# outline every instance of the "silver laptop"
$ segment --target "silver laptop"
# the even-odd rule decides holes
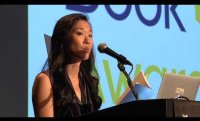
[[[165,73],[163,77],[163,79],[160,88],[158,92],[157,99],[169,99],[173,98],[175,99],[179,97],[186,97],[186,99],[193,100],[195,100],[200,83],[200,78],[193,77],[181,75],[169,73]]]

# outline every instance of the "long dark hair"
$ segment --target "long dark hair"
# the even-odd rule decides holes
[[[67,45],[66,42],[68,42],[68,36],[67,38],[68,33],[75,24],[80,20],[84,20],[88,22],[89,23],[87,16],[86,16],[82,14],[71,14],[63,17],[58,20],[55,26],[51,40],[51,50],[50,50],[48,58],[45,65],[43,66],[48,66],[49,75],[53,85],[53,89],[55,89],[53,93],[54,99],[58,99],[57,103],[59,103],[60,98],[55,97],[60,96],[56,93],[63,92],[66,87],[64,85],[65,79],[63,75],[64,75],[64,70],[66,63],[67,59],[70,58],[66,52]],[[98,95],[98,87],[99,79],[98,74],[95,67],[95,60],[93,50],[93,48],[88,59],[81,62],[80,66],[80,70],[83,75],[87,78],[87,82],[90,88],[93,102],[95,109],[96,109],[100,108],[102,101],[100,97]]]

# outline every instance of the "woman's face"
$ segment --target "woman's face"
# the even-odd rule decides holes
[[[91,52],[93,43],[92,34],[92,30],[88,22],[83,20],[79,20],[72,28],[69,32],[68,36],[69,38],[70,43],[68,47],[69,47],[69,51],[70,57],[73,57],[70,59],[74,59],[80,61],[89,59],[89,56]]]

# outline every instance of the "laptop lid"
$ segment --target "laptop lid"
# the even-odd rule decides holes
[[[195,96],[196,97],[200,82],[200,78],[187,76],[177,74],[169,73],[165,73],[163,77],[163,79],[160,88],[158,92],[157,99],[163,99],[174,98],[174,99],[178,97],[178,96],[182,96],[186,97],[191,100],[195,100]]]

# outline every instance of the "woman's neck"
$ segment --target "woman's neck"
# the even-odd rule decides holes
[[[65,72],[67,72],[68,75],[71,81],[72,80],[78,81],[78,76],[80,68],[80,63],[82,62],[76,62],[78,63],[74,63],[68,64],[66,65]]]

